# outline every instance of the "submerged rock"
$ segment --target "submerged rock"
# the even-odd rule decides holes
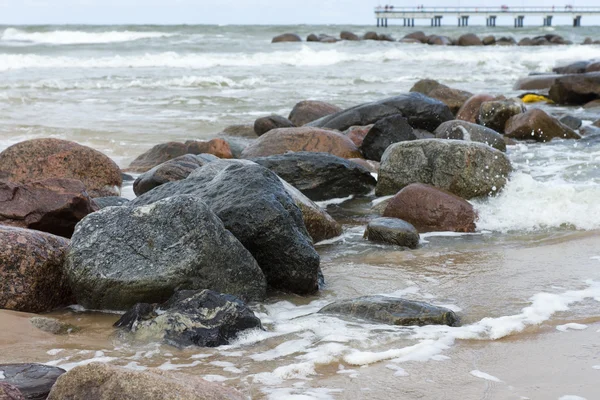
[[[582,120],[576,117],[570,115],[566,115],[559,119],[561,123],[574,130],[575,130],[579,129],[582,125]]]
[[[378,218],[369,222],[363,236],[370,241],[386,243],[406,247],[413,249],[417,248],[419,243],[420,238],[418,233],[414,226],[407,222],[397,218]]]
[[[87,217],[78,224],[71,243],[64,268],[79,304],[87,308],[124,310],[139,302],[161,302],[169,298],[176,289],[212,289],[236,295],[248,300],[259,300],[265,297],[266,283],[265,278],[252,256],[224,226],[220,219],[199,199],[192,196],[174,196],[145,206],[106,208]]]
[[[426,184],[410,184],[397,193],[387,204],[383,213],[383,217],[390,217],[402,219],[413,225],[420,232],[442,231],[463,232],[474,232],[477,215],[472,205],[463,199],[455,195]]]
[[[421,183],[430,184],[441,189],[447,190],[461,197],[468,199],[497,193],[504,187],[511,169],[510,161],[505,154],[485,144],[455,140],[427,139],[392,144],[383,155],[379,171],[376,193],[379,196],[394,194],[411,183]]]
[[[262,117],[255,120],[254,125],[254,131],[258,137],[274,129],[281,128],[295,127],[295,124],[286,118],[278,115],[269,115],[271,116]]]
[[[104,363],[92,363],[74,368],[59,378],[49,395],[48,400],[129,400],[133,399],[146,400],[162,400],[166,399],[189,400],[242,400],[246,398],[240,393],[231,388],[207,381],[199,377],[174,373],[158,370],[137,371]]]
[[[308,124],[308,126],[344,131],[352,126],[363,126],[375,123],[381,119],[390,116],[400,114],[405,117],[413,128],[423,129],[431,131],[435,130],[441,123],[454,118],[452,113],[448,107],[440,101],[426,96],[420,93],[409,93],[369,103],[365,103],[336,113],[319,119]]]
[[[31,400],[42,400],[46,399],[52,387],[60,376],[66,372],[61,368],[39,364],[27,363],[25,364],[0,364],[0,376],[4,377],[0,381],[14,386],[20,391],[24,398]]]
[[[194,171],[187,179],[162,185],[133,200],[131,204],[135,206],[152,204],[164,198],[180,194],[189,194],[200,198],[208,204],[211,210],[217,214],[224,224],[252,254],[260,266],[272,287],[300,294],[315,293],[318,289],[319,257],[305,228],[301,212],[285,189],[276,175],[268,169],[256,164],[234,163],[227,161],[214,161]]]
[[[227,344],[244,330],[262,328],[260,320],[242,301],[231,295],[222,294],[209,290],[199,291],[181,291],[176,293],[164,304],[159,307],[161,312],[153,313],[148,312],[149,304],[138,304],[115,323],[116,327],[128,328],[134,335],[135,340],[146,342],[153,342],[160,341],[181,348],[189,346],[214,347]]]
[[[354,317],[387,324],[404,326],[445,325],[454,326],[458,324],[458,319],[454,312],[448,309],[422,302],[384,296],[366,296],[353,299],[335,302],[322,308],[319,313],[340,315]]]
[[[384,152],[391,144],[405,141],[416,140],[417,136],[414,134],[413,129],[408,123],[407,119],[398,114],[378,120],[366,134],[360,146],[360,149],[366,159],[379,162]]]
[[[52,178],[41,181],[21,184],[10,182],[0,181],[0,224],[33,229],[65,237],[71,237],[76,224],[85,216],[97,210],[98,206],[89,196],[83,183],[79,180],[56,178]]]
[[[511,138],[523,140],[534,140],[540,142],[546,142],[550,141],[554,138],[569,139],[578,139],[581,137],[570,128],[555,118],[549,115],[541,109],[531,109],[525,113],[514,116],[507,121],[505,131],[505,136]]]
[[[33,313],[50,311],[57,307],[67,305],[72,301],[71,290],[63,273],[63,263],[69,242],[64,238],[33,230],[4,226],[0,226],[0,309],[6,309]]]
[[[288,117],[289,120],[296,126],[302,126],[308,123],[328,115],[338,112],[343,110],[339,107],[322,101],[306,100],[298,103],[294,106]]]
[[[299,128],[282,128],[272,130],[260,137],[242,152],[242,158],[248,159],[283,154],[291,151],[294,152],[304,151],[311,152],[325,152],[343,158],[357,158],[362,156],[352,141],[342,134],[335,131],[304,126]]]
[[[80,330],[80,328],[76,326],[69,324],[64,323],[55,318],[41,317],[31,317],[30,320],[31,324],[42,331],[57,335],[63,335],[76,332]]]
[[[465,121],[455,120],[453,121],[448,121],[440,125],[435,132],[435,137],[439,139],[452,139],[484,143],[501,151],[506,152],[506,144],[502,135],[492,129],[476,124]]]
[[[353,195],[361,195],[369,193],[376,186],[376,180],[366,168],[342,158],[326,153],[298,152],[252,159],[252,161],[271,170],[284,180],[299,190],[311,200],[320,201],[335,198],[341,198]]]
[[[127,204],[130,200],[122,197],[112,196],[108,197],[101,197],[93,199],[94,203],[98,206],[99,210],[107,207],[119,206],[123,206]]]
[[[484,102],[481,105],[477,122],[482,125],[490,128],[500,133],[504,133],[506,123],[511,117],[525,112],[525,106],[519,101],[512,99],[510,100],[499,100]]]
[[[7,180],[18,183],[25,183],[39,181],[52,178],[72,179],[82,181],[90,197],[114,196],[119,195],[122,182],[121,172],[118,166],[107,156],[92,148],[69,141],[50,138],[43,138],[24,141],[9,147],[0,153],[0,179]]]

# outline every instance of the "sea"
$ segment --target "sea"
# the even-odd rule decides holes
[[[50,315],[83,328],[70,336],[54,336],[37,331],[28,323],[28,314],[0,311],[0,362],[38,362],[69,369],[92,362],[104,362],[139,370],[150,368],[176,371],[235,387],[252,399],[521,399],[600,400],[600,137],[578,140],[558,140],[542,144],[518,143],[507,148],[514,170],[505,189],[496,197],[472,201],[479,215],[475,234],[439,232],[421,235],[421,247],[413,252],[362,240],[365,224],[377,216],[375,195],[324,202],[320,205],[345,226],[343,236],[316,244],[327,286],[318,294],[307,298],[281,294],[253,307],[266,330],[245,332],[225,347],[178,349],[154,343],[125,343],[116,337],[111,326],[119,315],[73,307]],[[405,93],[420,79],[428,78],[474,93],[515,96],[514,82],[531,73],[546,73],[567,62],[600,58],[600,45],[580,46],[586,36],[600,41],[600,27],[494,27],[397,27],[324,25],[268,26],[160,26],[67,26],[0,26],[0,150],[27,139],[51,137],[75,141],[102,151],[124,168],[139,154],[161,142],[210,139],[231,124],[251,124],[256,118],[273,113],[287,116],[294,104],[305,99],[322,100],[344,107]],[[315,313],[323,306],[336,300],[376,294],[424,301],[450,308],[460,314],[461,326],[397,327]],[[418,29],[455,38],[464,33],[516,37],[559,34],[576,44],[544,47],[445,47],[373,41],[322,43],[271,43],[271,38],[284,32],[338,35],[344,29],[360,34],[373,30],[399,38]],[[557,116],[574,115],[588,125],[600,118],[600,109],[533,104]],[[134,196],[129,187],[122,194]]]

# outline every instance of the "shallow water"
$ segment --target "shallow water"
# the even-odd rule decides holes
[[[505,190],[497,197],[473,203],[480,212],[476,235],[423,234],[421,249],[407,252],[361,240],[365,224],[373,217],[372,196],[327,205],[329,213],[344,224],[344,236],[317,245],[328,287],[315,297],[278,296],[254,307],[268,331],[248,333],[226,348],[178,350],[167,346],[130,344],[114,337],[111,325],[119,315],[63,310],[51,314],[83,328],[81,332],[60,338],[37,331],[24,314],[1,311],[0,362],[37,361],[69,368],[91,360],[143,368],[177,369],[235,386],[253,398],[340,399],[368,398],[445,399],[555,399],[572,394],[589,400],[600,398],[600,273],[600,139],[580,141],[557,141],[547,144],[520,144],[507,149],[515,170]],[[600,46],[449,48],[377,42],[322,44],[270,44],[271,37],[287,31],[337,34],[345,28],[362,34],[372,27],[309,26],[281,27],[112,26],[108,27],[4,27],[0,27],[0,150],[27,138],[52,136],[77,141],[107,153],[123,168],[141,152],[162,141],[211,137],[230,123],[250,123],[258,116],[273,112],[286,115],[298,100],[319,99],[346,106],[405,92],[420,78],[431,78],[468,91],[513,95],[512,85],[520,77],[535,71],[546,72],[560,62],[600,57]],[[460,313],[463,327],[399,328],[314,314],[320,307],[336,299],[374,294],[400,296],[450,307]],[[552,31],[580,43],[586,35],[600,39],[600,28],[557,28],[517,30],[495,27],[495,35],[532,36]],[[543,106],[556,115],[570,112],[589,123],[600,118],[600,111]],[[410,30],[389,27],[390,33],[398,38]],[[456,28],[438,28],[434,31],[457,36]],[[485,28],[469,29],[481,35]]]

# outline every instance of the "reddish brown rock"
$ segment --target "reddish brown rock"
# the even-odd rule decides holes
[[[416,32],[411,33],[404,36],[403,39],[417,40],[421,43],[427,43],[428,39],[428,37],[424,32],[420,31],[416,31]]]
[[[0,381],[0,400],[25,400],[25,398],[19,390],[18,388],[10,384],[6,383]]]
[[[295,127],[296,125],[287,119],[281,116],[273,114],[269,116],[263,117],[256,119],[253,127],[255,132],[256,136],[260,136],[269,131],[275,129],[280,128],[291,127]]]
[[[245,149],[242,153],[242,158],[248,159],[286,153],[290,151],[295,152],[303,151],[314,152],[323,152],[332,154],[342,158],[362,158],[360,153],[354,143],[340,132],[310,127],[301,127],[299,128],[286,128],[274,129],[260,137]]]
[[[587,103],[583,105],[583,108],[586,109],[600,108],[600,99],[596,100],[594,100]]]
[[[88,195],[82,182],[70,179],[51,178],[43,181],[24,184],[0,181],[0,224],[32,229],[46,232],[61,236],[70,238],[77,223],[84,217],[92,212],[97,211],[98,207]]]
[[[476,213],[472,205],[465,200],[453,194],[426,184],[415,183],[405,187],[392,198],[385,209],[383,216],[399,218],[410,223],[420,232],[442,231],[465,232],[473,232],[475,228]]]
[[[370,130],[373,126],[373,124],[363,126],[353,126],[347,129],[344,133],[357,147],[361,146],[365,137]]]
[[[170,142],[159,144],[137,157],[129,166],[127,170],[131,172],[136,172],[140,173],[145,172],[158,165],[175,158],[187,154],[192,154],[196,155],[204,153],[215,155],[216,157],[229,159],[233,157],[229,144],[224,139],[216,138],[209,141],[186,141],[185,143],[177,142]]]
[[[586,66],[585,72],[587,73],[590,72],[600,72],[600,62],[592,62]]]
[[[490,101],[495,99],[495,97],[487,94],[477,94],[470,97],[462,106],[458,111],[456,115],[456,119],[466,121],[473,123],[476,123],[479,112],[480,107],[483,102]]]
[[[482,46],[483,44],[481,40],[477,35],[470,33],[463,35],[459,37],[457,44],[460,46]]]
[[[598,127],[600,127],[600,120],[598,120],[596,121],[591,125]]]
[[[524,113],[513,116],[506,122],[505,131],[505,136],[511,138],[523,140],[534,140],[540,142],[546,142],[550,141],[554,138],[573,139],[579,139],[580,137],[576,132],[555,118],[549,115],[541,109],[531,109]]]
[[[297,103],[289,114],[288,118],[295,126],[302,126],[308,123],[328,115],[333,114],[343,110],[339,107],[322,101],[306,100]]]
[[[93,197],[114,196],[119,195],[122,182],[121,172],[118,166],[107,156],[89,147],[72,142],[58,139],[46,138],[30,140],[18,143],[4,150],[0,155],[0,179],[21,183],[38,181],[50,178],[57,178],[74,179],[83,182],[89,195]]]
[[[42,232],[26,229],[4,226],[0,226],[0,308],[33,313],[46,312],[60,306],[69,305],[72,301],[72,295],[62,268],[65,254],[69,241],[63,238]]]
[[[449,107],[453,114],[456,114],[463,105],[473,94],[469,92],[451,88],[434,80],[428,79],[424,79],[417,82],[410,90],[410,92],[418,92],[430,97],[441,101]]]

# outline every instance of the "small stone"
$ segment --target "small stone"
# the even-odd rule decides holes
[[[63,335],[78,332],[81,328],[73,325],[64,323],[54,318],[40,317],[31,317],[30,321],[32,325],[41,330],[52,334],[59,335]]]
[[[364,234],[364,238],[370,241],[392,244],[413,249],[417,248],[420,240],[419,235],[414,226],[407,222],[397,218],[378,218],[369,222]]]

